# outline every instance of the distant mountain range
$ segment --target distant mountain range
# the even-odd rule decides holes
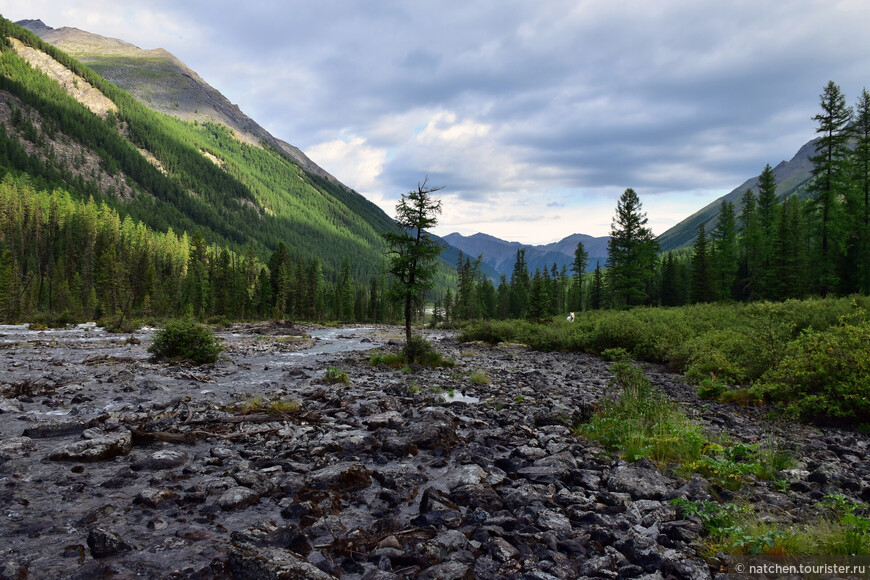
[[[595,269],[596,261],[600,260],[602,267],[606,261],[608,237],[594,237],[582,234],[574,234],[554,243],[543,245],[530,245],[506,241],[481,233],[465,236],[455,232],[443,237],[446,242],[473,257],[483,254],[483,262],[494,269],[499,275],[504,274],[510,278],[515,262],[517,251],[521,249],[527,250],[525,256],[531,274],[538,268],[550,270],[554,262],[560,271],[564,264],[570,269],[578,242],[582,242],[589,256],[588,272]]]

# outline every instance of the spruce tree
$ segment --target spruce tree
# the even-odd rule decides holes
[[[574,258],[572,262],[571,267],[573,274],[571,290],[571,298],[569,306],[569,310],[577,312],[582,311],[583,307],[583,292],[582,279],[588,265],[589,256],[582,242],[579,240],[574,253]]]
[[[610,239],[608,243],[608,277],[615,305],[627,307],[644,304],[649,294],[648,286],[654,279],[656,256],[658,245],[651,231],[646,225],[648,221],[636,192],[628,187],[617,202],[616,214],[612,223]]]
[[[815,202],[817,236],[819,240],[815,256],[816,289],[823,298],[838,285],[836,267],[842,253],[841,222],[839,199],[846,196],[847,180],[846,161],[849,155],[850,123],[852,116],[852,109],[846,105],[845,98],[838,85],[830,81],[819,98],[823,112],[812,118],[819,123],[815,132],[820,135],[816,147],[816,154],[810,158],[813,164],[812,179],[809,189]]]
[[[590,289],[589,307],[594,310],[602,309],[604,305],[604,284],[603,275],[600,266],[600,262],[596,260],[596,267],[593,273],[592,283]]]
[[[853,126],[853,130],[855,138],[855,147],[853,153],[853,182],[859,202],[858,217],[856,230],[859,237],[858,246],[858,254],[860,258],[857,265],[859,283],[861,292],[866,295],[870,295],[870,92],[865,88],[862,92],[855,109],[855,120]]]
[[[704,222],[699,225],[698,233],[691,261],[690,299],[692,303],[711,302],[716,299],[712,262],[709,249]]]
[[[735,210],[734,204],[724,199],[719,210],[717,224],[714,230],[715,247],[714,268],[714,275],[718,298],[727,300],[732,297],[738,266],[738,253]]]
[[[737,276],[737,297],[742,300],[752,300],[758,298],[760,287],[760,280],[763,273],[761,266],[760,242],[761,237],[760,226],[758,218],[756,198],[753,191],[749,188],[741,198],[742,206],[740,217],[741,224],[740,249],[740,259]]]

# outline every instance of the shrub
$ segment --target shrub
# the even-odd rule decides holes
[[[870,323],[864,321],[856,324],[844,324],[821,331],[806,330],[795,340],[789,344],[784,357],[777,366],[767,371],[755,385],[755,390],[768,400],[783,403],[788,410],[805,419],[837,419],[858,422],[870,422]]]
[[[405,349],[406,363],[409,355],[413,354],[413,361],[421,366],[438,367],[450,367],[454,366],[453,361],[444,359],[441,354],[434,350],[431,344],[421,336],[414,334],[410,343],[406,345]]]
[[[178,319],[167,322],[163,329],[157,331],[147,351],[159,358],[164,358],[172,360],[187,360],[198,364],[213,363],[218,359],[221,347],[211,330],[205,326],[188,319]]]
[[[716,400],[720,398],[727,388],[726,384],[711,376],[700,381],[697,388],[697,393],[700,398],[707,399],[712,399]]]

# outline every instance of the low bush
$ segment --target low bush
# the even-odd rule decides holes
[[[721,396],[745,404],[756,404],[761,400],[786,402],[801,417],[870,422],[870,406],[865,391],[870,389],[866,366],[852,365],[851,360],[867,359],[869,354],[844,335],[856,327],[861,338],[866,335],[870,297],[856,297],[797,300],[774,303],[726,303],[700,304],[674,308],[641,307],[626,311],[588,311],[577,314],[574,323],[533,324],[527,321],[492,321],[468,323],[459,337],[463,341],[481,340],[493,344],[500,342],[522,342],[537,350],[598,353],[608,357],[623,351],[636,359],[668,364],[697,383],[712,376],[723,383],[747,386],[755,384],[755,389],[725,390]],[[826,364],[815,365],[815,360],[827,356],[821,350],[824,336],[837,342]],[[796,383],[805,378],[813,378],[806,393]],[[827,387],[820,384],[829,371],[836,378]],[[796,363],[803,376],[787,369]],[[815,347],[809,343],[814,340],[820,343]],[[797,401],[806,394],[811,398]],[[835,330],[845,325],[847,330]],[[834,402],[839,395],[841,404]]]
[[[174,360],[185,360],[199,364],[213,363],[217,360],[222,349],[217,339],[209,328],[190,319],[178,319],[167,322],[163,328],[155,332],[152,343],[147,350],[156,357]]]
[[[784,356],[778,365],[768,370],[754,386],[754,391],[766,400],[783,404],[786,409],[802,419],[845,420],[853,422],[870,422],[870,323],[862,321],[854,324],[844,324],[821,331],[806,330],[795,340],[788,345]]]
[[[328,367],[323,379],[326,384],[349,384],[350,380],[347,373],[336,367]]]

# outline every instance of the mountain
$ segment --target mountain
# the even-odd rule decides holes
[[[42,190],[65,189],[77,200],[93,199],[158,232],[200,232],[208,244],[240,250],[249,245],[264,262],[281,241],[296,255],[320,260],[326,278],[333,278],[349,257],[353,277],[366,282],[380,271],[385,247],[380,234],[397,226],[379,207],[341,183],[289,146],[271,136],[169,53],[160,50],[144,51],[126,43],[71,29],[52,29],[35,20],[24,22],[32,29],[86,57],[117,82],[135,89],[145,104],[60,49],[8,21],[0,20],[3,40],[0,87],[0,171],[29,176],[34,186]],[[161,108],[175,111],[172,116],[159,112]],[[148,86],[147,78],[158,79]]]
[[[574,234],[554,243],[537,246],[505,241],[486,234],[480,233],[469,236],[464,236],[458,233],[452,233],[443,237],[446,242],[472,256],[483,255],[483,262],[499,273],[510,277],[515,263],[518,250],[525,249],[528,268],[533,273],[538,268],[550,270],[554,262],[559,270],[564,264],[570,269],[577,243],[581,241],[590,257],[587,271],[594,270],[597,259],[603,264],[606,260],[608,237],[594,237],[582,234]]]
[[[282,153],[311,174],[321,177],[335,184],[339,184],[338,180],[310,160],[301,150],[273,136],[249,117],[174,55],[162,49],[145,50],[122,40],[102,36],[70,27],[54,28],[47,26],[40,20],[23,20],[16,23],[84,64],[107,80],[122,88],[151,109],[185,121],[210,122],[221,124],[230,128],[237,139],[255,146],[266,143]]]
[[[723,201],[728,201],[734,204],[738,216],[742,207],[741,198],[748,189],[757,189],[758,175],[747,180],[727,194],[719,198],[683,220],[659,236],[658,240],[662,251],[668,251],[690,246],[695,242],[700,224],[704,223],[706,232],[711,232],[717,223],[719,209]],[[815,154],[817,140],[814,139],[802,146],[790,161],[781,161],[773,170],[776,180],[778,198],[783,199],[793,194],[802,200],[807,196],[806,187],[811,177],[812,164],[809,158]]]

